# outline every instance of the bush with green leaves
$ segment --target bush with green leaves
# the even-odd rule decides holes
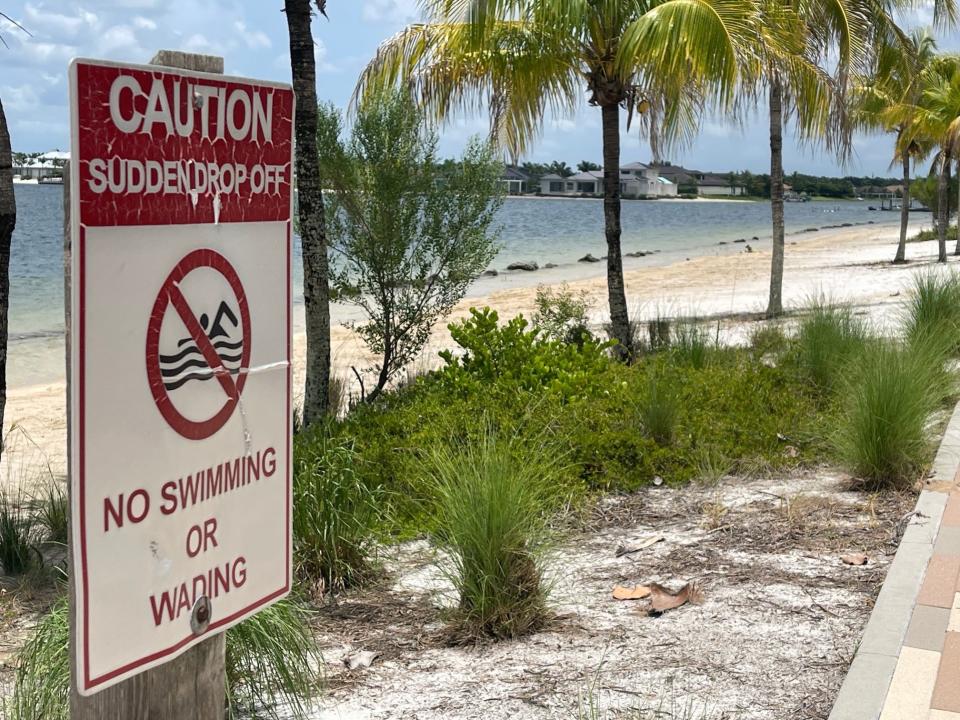
[[[226,717],[231,719],[245,717],[270,718],[289,717],[305,720],[309,715],[310,699],[319,689],[322,659],[309,627],[309,617],[304,605],[288,597],[226,631]],[[68,720],[70,699],[69,614],[67,598],[62,595],[41,619],[19,653],[13,693],[6,704],[6,716],[13,720]]]
[[[331,252],[330,282],[340,300],[358,306],[366,319],[353,327],[378,360],[373,369],[377,378],[366,399],[374,400],[397,374],[422,351],[435,324],[450,313],[479,274],[486,269],[497,253],[497,231],[491,227],[503,197],[503,165],[493,144],[476,139],[469,142],[461,159],[442,164],[437,157],[438,134],[423,111],[404,90],[395,89],[366,96],[358,105],[348,139],[343,137],[341,114],[332,106],[319,107],[318,143],[323,181],[332,191],[327,200],[326,225]]]
[[[673,325],[672,339],[670,343],[670,351],[682,362],[686,362],[699,370],[707,364],[712,343],[711,332],[709,328],[695,318],[678,318]]]
[[[942,347],[939,343],[920,340],[909,345],[879,340],[870,344],[853,363],[840,391],[838,416],[832,437],[838,457],[848,469],[867,485],[874,487],[908,487],[919,478],[932,457],[933,439],[929,426],[931,416],[954,390],[952,378],[944,369]]]
[[[909,293],[904,313],[904,329],[907,340],[912,343],[919,341],[924,343],[939,342],[946,353],[956,353],[960,348],[960,277],[954,271],[943,271],[929,270],[914,276],[912,288]]]
[[[656,377],[650,377],[647,392],[637,403],[637,407],[643,430],[647,435],[660,445],[669,445],[675,439],[677,424],[677,418],[680,410],[676,394],[665,382]]]
[[[359,470],[361,460],[351,440],[331,438],[324,424],[318,424],[298,434],[294,444],[294,507],[293,524],[295,573],[302,582],[320,592],[337,590],[357,583],[370,571],[373,540],[380,515],[380,493],[378,487],[363,483]]]
[[[576,294],[565,284],[556,290],[543,286],[538,287],[535,299],[537,310],[532,320],[533,327],[541,332],[541,336],[545,339],[580,345],[587,340],[592,340],[593,336],[589,329],[588,313],[590,305],[585,292]]]
[[[448,325],[452,337],[463,352],[443,351],[439,354],[446,364],[436,375],[443,388],[461,396],[481,392],[492,384],[518,391],[555,393],[568,399],[588,392],[610,363],[604,352],[609,344],[586,339],[580,344],[571,344],[547,338],[537,329],[531,329],[527,320],[521,314],[500,326],[498,312],[489,308],[470,308],[471,317]]]
[[[550,496],[557,492],[552,483],[555,468],[545,447],[533,453],[488,431],[478,441],[458,447],[437,449],[429,460],[437,524],[435,538],[450,562],[441,564],[458,593],[459,601],[455,619],[458,637],[469,640],[482,637],[515,638],[535,630],[542,625],[546,615],[547,589],[543,575]]]
[[[867,329],[863,321],[855,316],[849,306],[829,302],[820,296],[810,303],[800,320],[797,335],[797,359],[801,368],[815,385],[822,390],[828,390],[833,387],[848,360],[861,351],[868,337]]]

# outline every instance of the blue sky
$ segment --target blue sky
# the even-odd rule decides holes
[[[68,61],[75,55],[146,63],[157,49],[176,49],[222,55],[229,74],[289,81],[286,27],[281,0],[0,0],[0,8],[32,32],[32,39],[0,21],[0,32],[11,48],[0,48],[0,95],[6,112],[15,151],[41,151],[55,148],[66,149],[69,144],[66,71]],[[346,105],[359,72],[382,41],[417,18],[416,0],[328,0],[329,21],[321,18],[314,23],[318,69],[318,97]],[[739,128],[715,119],[704,120],[699,138],[693,146],[673,154],[671,161],[704,170],[722,171],[746,169],[765,173],[769,167],[766,116],[758,115]],[[573,117],[550,118],[545,124],[543,136],[526,159],[536,161],[564,160],[573,165],[584,158],[598,162],[601,156],[599,110],[585,106]],[[798,148],[789,136],[785,144],[785,170],[821,174],[897,174],[888,169],[892,141],[884,136],[858,136],[853,157],[843,169],[831,156],[812,148]],[[441,147],[443,154],[457,154],[469,136],[486,131],[484,117],[459,118],[443,129]],[[622,143],[624,161],[649,160],[648,144],[624,128]],[[946,50],[960,46],[953,36],[940,44]]]

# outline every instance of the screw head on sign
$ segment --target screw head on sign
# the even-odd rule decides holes
[[[199,635],[205,632],[209,626],[212,613],[212,606],[208,596],[199,596],[194,604],[191,614],[190,621],[191,629],[194,635]]]

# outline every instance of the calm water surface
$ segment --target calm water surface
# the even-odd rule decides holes
[[[10,356],[7,379],[11,387],[57,380],[63,376],[63,314],[62,187],[55,186],[16,185],[18,218],[13,240],[11,267]],[[470,291],[473,297],[509,287],[604,274],[604,263],[587,266],[575,261],[589,252],[599,258],[605,253],[602,200],[509,198],[498,216],[501,250],[492,267],[502,270],[515,260],[557,264],[557,269],[535,273],[502,273],[499,277],[480,279]],[[758,247],[770,238],[770,208],[768,202],[623,201],[623,252],[660,251],[652,257],[625,260],[627,268],[670,262],[688,256],[721,252],[719,243],[758,237]],[[896,223],[897,213],[868,211],[869,202],[841,201],[820,201],[785,205],[787,233],[845,223]],[[297,259],[294,270],[295,289],[302,286],[302,270]],[[345,317],[349,310],[334,308],[334,319]],[[299,246],[294,255],[299,260]]]

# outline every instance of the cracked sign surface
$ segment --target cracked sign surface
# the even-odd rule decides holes
[[[290,589],[291,437],[291,239],[294,99],[290,86],[162,68],[79,60],[70,65],[72,141],[71,188],[72,253],[71,390],[71,475],[78,688],[89,695],[170,659],[286,595]]]

